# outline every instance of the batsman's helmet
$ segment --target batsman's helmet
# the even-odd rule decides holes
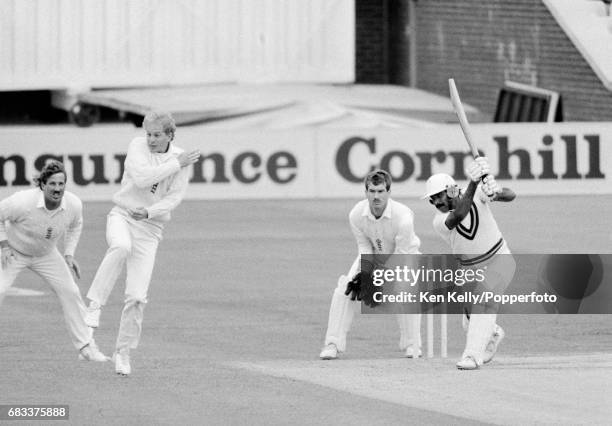
[[[426,184],[426,190],[425,194],[420,199],[426,199],[430,197],[443,191],[447,191],[447,195],[451,198],[457,197],[458,193],[458,187],[454,179],[450,175],[443,173],[433,174],[427,181]]]

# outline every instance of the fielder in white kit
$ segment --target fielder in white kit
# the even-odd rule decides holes
[[[426,194],[421,198],[428,199],[438,211],[433,220],[433,228],[448,243],[463,269],[479,269],[485,271],[485,280],[475,288],[475,292],[490,291],[502,295],[513,277],[516,268],[516,264],[492,214],[489,204],[493,201],[511,202],[515,197],[515,193],[508,188],[501,188],[490,173],[490,168],[486,157],[479,157],[468,166],[467,172],[471,180],[465,191],[461,191],[451,176],[441,173],[431,176],[426,183]],[[496,323],[498,304],[491,302],[471,305],[463,318],[463,328],[467,331],[466,344],[461,360],[457,364],[457,368],[463,370],[474,370],[492,360],[505,333]]]
[[[6,293],[22,270],[28,268],[43,278],[52,288],[61,303],[65,321],[73,344],[79,351],[79,359],[102,362],[108,360],[97,348],[92,336],[92,331],[86,324],[84,318],[86,310],[80,291],[74,280],[71,269],[79,279],[80,271],[74,255],[81,234],[83,221],[81,200],[74,194],[65,190],[66,180],[66,170],[61,162],[53,160],[47,163],[42,169],[35,183],[39,187],[17,192],[0,202],[0,236],[1,258],[0,281],[0,305]],[[60,253],[56,244],[64,237],[64,257]]]
[[[86,298],[91,300],[86,318],[87,324],[94,328],[98,327],[101,309],[106,302],[124,265],[127,270],[124,306],[121,317],[114,356],[116,374],[125,375],[131,374],[130,350],[137,348],[140,338],[144,311],[158,244],[161,240],[164,224],[170,220],[170,212],[181,203],[188,185],[188,166],[198,161],[201,154],[197,151],[186,152],[172,143],[176,129],[175,121],[169,113],[151,112],[144,117],[143,124],[146,136],[133,139],[129,146],[120,190],[113,197],[115,206],[108,215],[106,236],[109,247],[98,269]]]
[[[385,170],[373,170],[364,179],[366,199],[357,203],[349,214],[351,229],[358,246],[358,255],[347,274],[340,277],[332,298],[324,347],[320,354],[320,358],[326,360],[337,359],[338,353],[346,351],[346,338],[356,311],[361,307],[356,295],[351,293],[350,284],[360,272],[361,264],[360,259],[361,255],[378,254],[419,254],[420,240],[414,232],[414,214],[408,207],[390,198],[391,176]],[[396,314],[400,330],[400,339],[399,346],[408,358],[421,357],[420,314]]]

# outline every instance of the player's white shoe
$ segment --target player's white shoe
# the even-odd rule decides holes
[[[326,345],[323,349],[320,354],[320,359],[325,360],[330,360],[337,359],[338,357],[338,352],[337,348],[335,344],[331,343],[331,344]]]
[[[464,356],[456,365],[458,369],[463,370],[474,370],[479,368],[479,366],[474,357],[470,356]]]
[[[99,328],[99,322],[101,313],[101,309],[100,305],[96,304],[95,302],[91,302],[87,308],[85,318],[84,318],[86,325],[92,328]]]
[[[131,373],[131,369],[129,352],[125,350],[117,351],[113,354],[113,359],[115,363],[115,372],[120,375],[125,376],[129,375]]]
[[[500,326],[496,326],[495,332],[493,334],[486,347],[485,351],[483,355],[483,364],[489,363],[493,358],[497,351],[499,345],[503,339],[505,335],[504,330]]]
[[[416,350],[415,350],[413,346],[408,346],[405,351],[405,357],[408,358],[418,358],[422,357],[422,352],[420,348]]]
[[[109,359],[105,355],[100,352],[97,346],[93,340],[89,344],[85,345],[79,352],[79,360],[93,361],[98,362],[105,362]]]

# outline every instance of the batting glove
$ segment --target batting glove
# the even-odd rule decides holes
[[[480,165],[483,172],[483,174],[489,174],[490,172],[490,165],[487,157],[479,157],[474,160],[474,161],[478,163]]]
[[[12,248],[8,247],[3,247],[1,250],[1,265],[2,269],[6,269],[7,266],[14,260],[15,256],[13,251]]]
[[[483,192],[481,193],[479,193],[479,199],[482,203],[486,203],[492,200]],[[484,188],[483,186],[483,190],[484,192]]]
[[[466,170],[466,173],[473,182],[478,182],[484,174],[482,168],[480,164],[474,160],[468,166]]]
[[[502,192],[502,188],[500,186],[496,181],[492,175],[487,175],[483,180],[482,188],[484,193],[491,199],[495,197],[498,194]]]

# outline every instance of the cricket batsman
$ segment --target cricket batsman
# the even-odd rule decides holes
[[[349,215],[350,226],[358,247],[358,254],[347,275],[340,277],[332,297],[324,346],[319,357],[324,360],[337,359],[338,353],[346,351],[346,338],[356,311],[359,309],[364,282],[371,271],[361,271],[361,255],[404,254],[419,254],[420,240],[414,232],[414,214],[410,208],[390,198],[391,178],[388,172],[379,169],[369,173],[364,180],[366,198],[355,205]],[[396,314],[400,330],[399,346],[408,358],[421,357],[420,314]]]
[[[438,211],[433,220],[433,228],[451,248],[452,253],[457,257],[462,268],[487,270],[485,281],[476,287],[476,291],[492,291],[499,294],[503,292],[512,279],[516,268],[516,264],[495,220],[490,208],[490,203],[494,201],[509,202],[515,198],[515,193],[508,188],[501,188],[490,173],[490,167],[486,157],[478,157],[468,165],[467,171],[470,181],[465,191],[460,190],[452,177],[442,173],[432,175],[426,182],[426,192],[422,198],[427,199]],[[474,370],[491,361],[504,337],[504,330],[496,324],[498,305],[492,302],[485,302],[481,304],[472,304],[463,319],[463,327],[467,330],[466,345],[460,361],[456,365],[459,370]]]

